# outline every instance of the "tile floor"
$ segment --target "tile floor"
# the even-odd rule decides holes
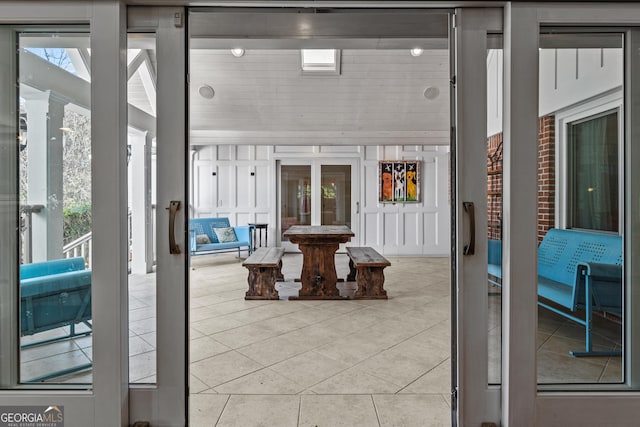
[[[384,271],[389,300],[307,301],[245,301],[246,271],[234,254],[194,258],[191,274],[191,385],[191,426],[431,426],[450,425],[449,389],[450,385],[450,295],[449,262],[448,258],[427,258],[389,257],[393,265]],[[567,351],[583,347],[584,333],[582,328],[544,309],[539,309],[538,371],[541,382],[617,382],[622,377],[621,358],[570,358]],[[130,277],[130,380],[143,383],[155,381],[155,274]],[[83,337],[22,350],[22,379],[87,362],[91,357],[91,337]],[[500,326],[500,294],[490,296],[490,381],[499,382]],[[620,348],[620,327],[611,321],[595,318],[595,343],[601,348]],[[298,285],[292,280],[300,275],[301,255],[286,254],[283,273],[288,283],[279,284],[282,298],[295,293]],[[55,378],[54,382],[86,383],[91,381],[91,371]],[[348,271],[346,255],[337,255],[338,277],[345,277]],[[23,342],[64,333],[64,328],[31,337],[23,337]],[[341,290],[347,294],[354,289],[345,283]]]

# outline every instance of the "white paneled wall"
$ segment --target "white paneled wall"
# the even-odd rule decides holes
[[[449,146],[284,146],[215,145],[198,147],[193,166],[194,186],[193,207],[195,217],[228,216],[233,225],[242,225],[251,222],[268,222],[269,245],[277,244],[276,226],[278,215],[276,168],[278,159],[342,158],[347,157],[359,159],[360,191],[353,190],[354,195],[359,194],[360,215],[357,233],[361,245],[371,246],[386,255],[424,255],[445,256],[449,254],[450,217],[449,194]],[[378,160],[422,160],[421,181],[421,202],[417,203],[382,204],[378,202]]]

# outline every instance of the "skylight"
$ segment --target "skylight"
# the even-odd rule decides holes
[[[336,74],[340,74],[340,51],[336,49],[302,49],[301,53],[302,67],[303,73]]]

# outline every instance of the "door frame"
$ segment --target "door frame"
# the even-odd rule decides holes
[[[93,385],[89,389],[85,386],[49,386],[37,387],[32,384],[18,386],[15,374],[8,374],[7,369],[17,371],[17,360],[2,365],[2,375],[13,379],[11,384],[2,384],[11,388],[0,391],[0,405],[64,405],[67,425],[111,426],[116,418],[122,426],[128,423],[128,336],[127,287],[127,236],[126,157],[127,129],[126,110],[126,57],[120,54],[126,47],[125,31],[126,19],[126,7],[118,2],[94,2],[80,5],[76,2],[41,2],[36,8],[33,4],[0,2],[0,24],[13,25],[26,23],[56,25],[85,23],[89,28],[91,49],[94,55],[92,63],[91,110],[92,116],[101,118],[93,121],[91,130],[92,170],[93,252],[92,257]],[[3,319],[0,338],[3,343],[10,343],[10,351],[17,355],[18,340],[15,332],[10,331],[15,324],[16,312],[1,307]],[[16,241],[12,247],[7,247],[7,242],[2,244],[3,261],[18,266]],[[8,268],[9,277],[3,277],[2,281],[13,285],[12,302],[17,300],[18,272]],[[6,236],[15,234],[14,228],[1,231]],[[5,200],[15,210],[15,200]],[[2,176],[9,182],[18,178]],[[8,226],[3,220],[2,227]]]
[[[186,112],[188,103],[186,14],[183,7],[161,7],[145,8],[129,7],[127,32],[156,32],[156,57],[158,70],[156,88],[156,192],[156,303],[156,384],[129,384],[129,419],[131,423],[137,420],[148,420],[152,425],[175,426],[188,424],[188,353],[189,349],[188,326],[189,309],[188,282],[188,256],[189,181],[188,176],[189,149]],[[180,206],[176,215],[174,229],[170,230],[169,207],[173,201],[180,201]],[[180,252],[176,254],[170,254],[170,233],[174,236]]]
[[[357,246],[360,241],[362,233],[360,226],[361,199],[360,176],[360,159],[356,157],[348,157],[340,159],[331,159],[323,157],[317,158],[301,157],[299,154],[294,157],[282,157],[276,159],[276,178],[275,182],[277,199],[276,204],[277,235],[276,244],[285,247],[286,252],[299,252],[298,246],[282,240],[281,235],[281,210],[280,206],[281,196],[281,167],[289,165],[311,166],[311,225],[320,225],[321,219],[321,197],[320,193],[321,179],[321,167],[324,165],[351,165],[351,218],[352,224],[351,229],[355,235],[350,241],[349,245]],[[341,244],[339,250],[343,251],[346,244]]]

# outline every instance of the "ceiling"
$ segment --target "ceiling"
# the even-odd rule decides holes
[[[427,49],[419,56],[411,56],[409,48],[397,49],[341,49],[341,69],[339,75],[311,75],[301,73],[301,49],[247,49],[242,57],[234,57],[228,49],[191,49],[189,59],[190,91],[190,124],[192,143],[197,145],[218,144],[321,145],[392,145],[441,145],[449,143],[449,58],[447,49]],[[211,100],[200,96],[197,90],[204,85],[212,87],[215,94]]]

